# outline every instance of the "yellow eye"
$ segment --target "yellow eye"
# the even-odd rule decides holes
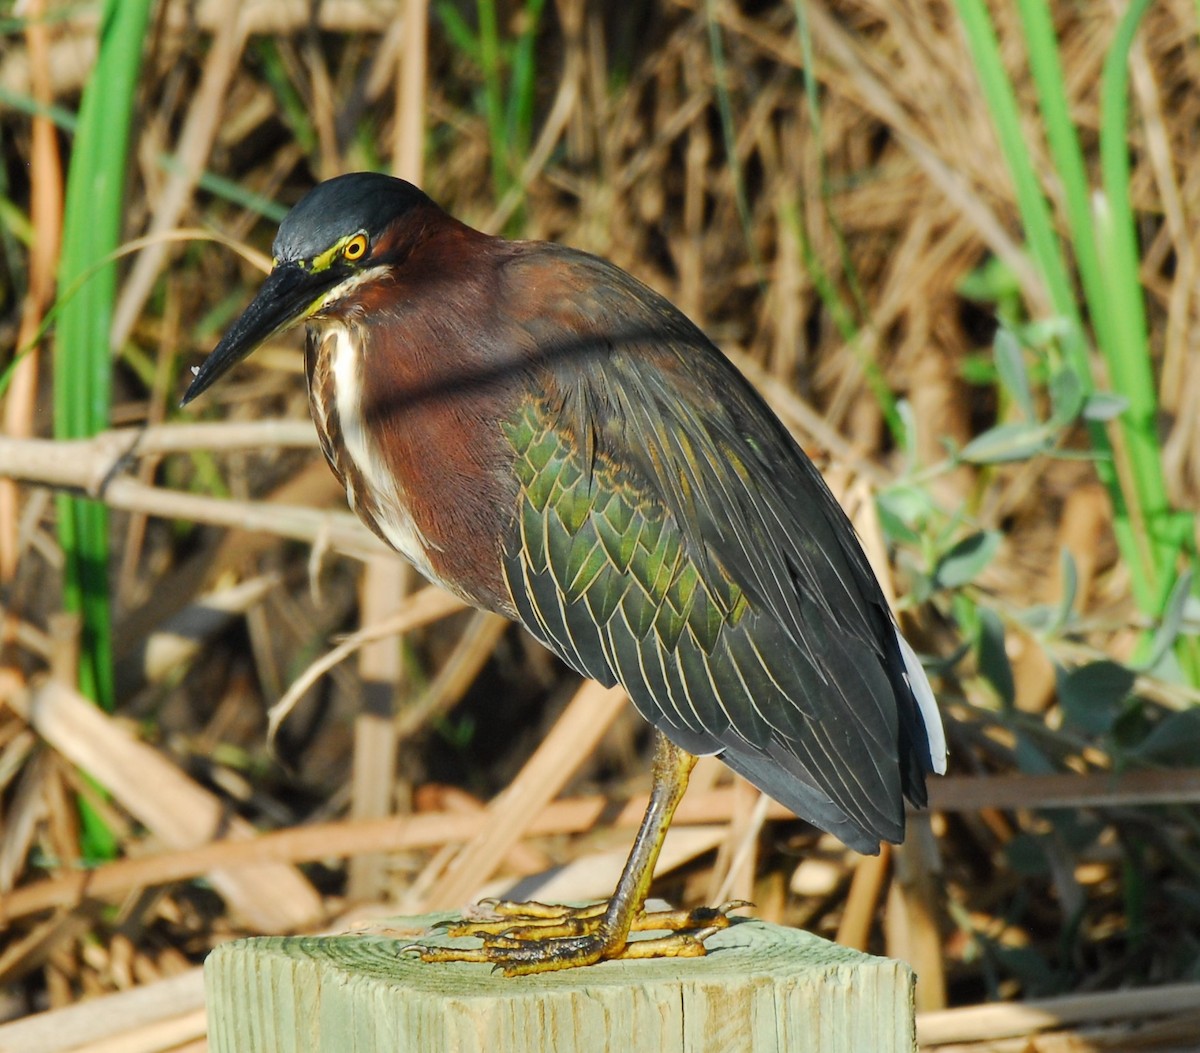
[[[349,240],[342,248],[342,255],[347,261],[356,262],[362,258],[365,254],[368,246],[368,240],[366,236],[362,234],[358,234]]]

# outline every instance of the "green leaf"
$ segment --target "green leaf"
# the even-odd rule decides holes
[[[1119,714],[1120,704],[1131,694],[1136,678],[1135,671],[1112,660],[1099,660],[1058,675],[1058,693],[1065,720],[1073,726],[1090,734],[1105,734],[1110,731]]]
[[[888,541],[912,544],[919,543],[921,536],[918,532],[908,527],[903,520],[894,514],[885,502],[877,502],[877,508],[880,524]]]
[[[1144,668],[1151,669],[1158,665],[1167,651],[1173,647],[1182,629],[1186,610],[1189,603],[1193,574],[1190,568],[1182,573],[1176,581],[1166,604],[1160,625],[1153,638],[1150,655],[1144,664]]]
[[[1126,396],[1110,392],[1096,392],[1087,397],[1083,405],[1082,412],[1083,418],[1088,421],[1101,422],[1111,421],[1130,407],[1130,401]]]
[[[1063,426],[1074,422],[1080,415],[1086,396],[1084,383],[1072,367],[1064,366],[1051,377],[1049,391],[1052,407],[1050,422]]]
[[[998,375],[994,355],[977,352],[968,352],[959,361],[958,368],[960,377],[965,383],[982,387],[993,387],[997,384]]]
[[[1078,587],[1078,574],[1075,562],[1070,551],[1065,547],[1060,550],[1060,562],[1062,590],[1062,596],[1053,620],[1047,627],[1047,632],[1057,633],[1070,621],[1074,608]]]
[[[1143,760],[1176,766],[1194,766],[1200,763],[1200,707],[1172,713],[1161,720],[1140,744],[1130,752]]]
[[[934,507],[931,496],[925,489],[911,484],[899,483],[878,492],[878,502],[908,526],[918,528],[927,520]]]
[[[1057,769],[1042,749],[1026,731],[1018,730],[1016,736],[1015,756],[1018,768],[1022,772],[1029,774],[1040,775],[1053,774]]]
[[[996,256],[989,256],[980,266],[959,280],[956,289],[959,295],[979,303],[996,304],[1011,298],[1020,296],[1022,291],[1020,283],[1015,273],[1006,263]]]
[[[1015,698],[1015,685],[1012,669],[1005,648],[1005,633],[1003,624],[995,612],[986,607],[979,610],[978,661],[979,672],[993,688],[1006,708],[1012,708]]]
[[[998,531],[986,531],[974,534],[958,542],[938,560],[933,576],[936,586],[943,588],[955,588],[968,584],[976,578],[992,560],[999,548],[1002,538]]]
[[[1033,396],[1022,350],[1014,334],[1002,326],[996,333],[993,348],[1000,382],[1012,398],[1025,420],[1031,422],[1037,419]]]
[[[928,492],[918,487],[906,484],[898,484],[877,492],[876,504],[882,526],[890,539],[915,544],[921,539],[920,531],[934,509]]]
[[[1042,423],[1017,422],[998,425],[979,435],[964,446],[958,453],[959,460],[975,464],[990,464],[1026,460],[1049,449],[1055,439],[1058,429]]]
[[[1048,632],[1054,624],[1056,615],[1055,609],[1046,604],[1037,604],[1016,613],[1014,618],[1032,633],[1041,634]]]
[[[1016,331],[1018,341],[1027,348],[1040,352],[1044,352],[1053,347],[1060,347],[1072,339],[1072,323],[1070,319],[1062,316],[1053,316],[1025,322]]]

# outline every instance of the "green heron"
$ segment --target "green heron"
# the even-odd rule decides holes
[[[429,577],[472,604],[512,617],[580,674],[623,689],[655,731],[653,793],[613,898],[589,911],[506,904],[499,923],[463,929],[484,937],[481,950],[424,952],[425,958],[490,961],[512,975],[654,953],[700,954],[704,936],[726,921],[721,910],[647,916],[644,909],[655,861],[697,755],[714,754],[768,795],[862,853],[904,837],[904,799],[924,805],[926,773],[945,771],[945,741],[938,711],[922,666],[896,627],[853,529],[811,461],[740,373],[677,308],[614,264],[561,245],[490,237],[455,220],[412,184],[380,174],[356,172],[317,185],[285,217],[273,246],[274,266],[257,295],[196,373],[183,401],[191,401],[268,338],[302,319],[307,323],[306,369],[312,414],[325,456],[364,523]],[[659,941],[629,941],[631,929],[677,929]]]

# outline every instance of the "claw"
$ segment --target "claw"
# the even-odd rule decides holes
[[[757,905],[751,901],[740,899],[736,899],[725,902],[715,909],[722,914],[727,914],[731,911],[748,908],[753,908]]]

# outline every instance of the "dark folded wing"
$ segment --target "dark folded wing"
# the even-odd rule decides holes
[[[530,325],[555,379],[545,397],[531,398],[505,426],[521,485],[520,507],[505,555],[505,574],[522,621],[575,668],[605,683],[620,680],[643,715],[688,751],[715,754],[776,799],[864,852],[903,835],[903,797],[924,802],[923,772],[933,767],[925,729],[886,605],[847,520],[808,460],[737,372],[674,308],[617,270],[589,257],[569,253],[567,264],[600,274],[580,287],[609,290],[610,302],[590,303],[572,331],[569,309],[544,333]],[[599,310],[603,342],[590,340],[583,315],[595,322]]]

